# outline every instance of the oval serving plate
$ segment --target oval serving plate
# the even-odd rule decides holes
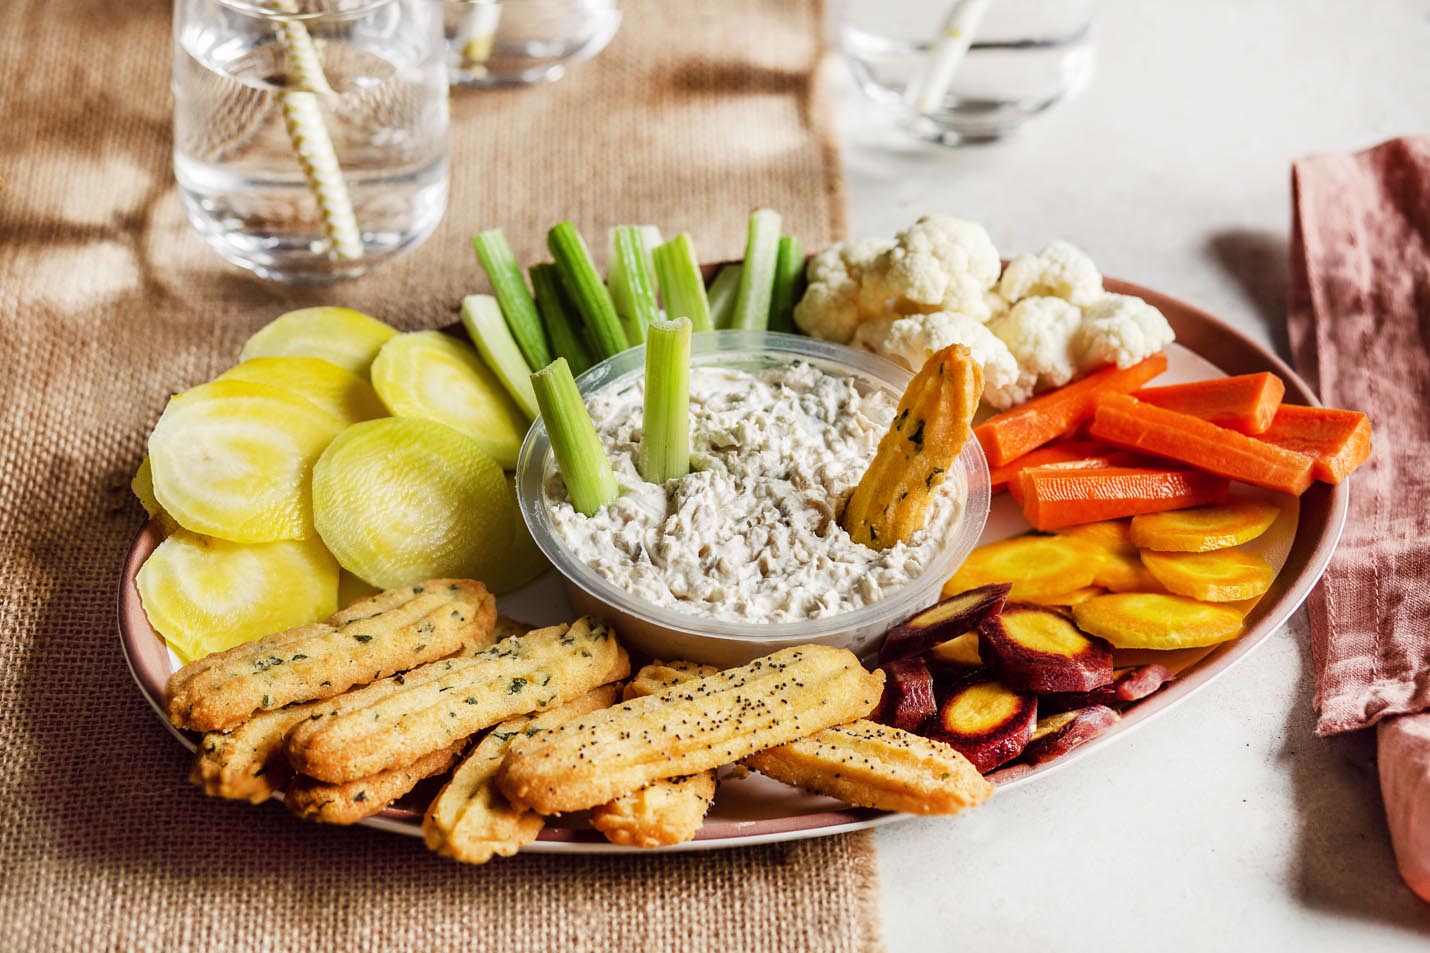
[[[1238,639],[1179,661],[1179,678],[1151,697],[1128,708],[1120,722],[1064,757],[1040,766],[1007,768],[990,775],[1003,789],[1030,784],[1111,744],[1186,699],[1239,662],[1286,622],[1321,576],[1340,537],[1348,507],[1349,486],[1316,483],[1300,498],[1299,507],[1287,505],[1266,556],[1282,566],[1272,587],[1246,618],[1246,632]],[[743,846],[830,835],[869,828],[913,816],[856,808],[753,775],[724,778],[703,828],[693,842],[654,850],[683,851]],[[1319,404],[1309,387],[1280,359],[1249,338],[1206,313],[1167,296],[1132,284],[1107,278],[1107,291],[1140,296],[1163,311],[1175,330],[1178,343],[1168,348],[1169,370],[1157,383],[1269,371],[1285,380],[1287,402]],[[178,663],[145,617],[135,583],[136,572],[163,537],[152,523],[140,530],[125,560],[118,595],[118,621],[122,648],[134,680],[165,726],[191,751],[198,737],[173,728],[163,713],[164,684]],[[578,815],[557,818],[525,852],[582,853],[634,853],[650,851],[609,844]],[[552,573],[502,600],[502,611],[538,625],[570,616],[560,581]],[[404,800],[363,824],[412,836],[420,836],[421,811],[436,790],[430,781]],[[996,501],[982,543],[1025,530],[1005,497]]]

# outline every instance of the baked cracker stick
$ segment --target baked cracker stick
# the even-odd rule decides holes
[[[509,638],[473,656],[444,659],[404,673],[399,691],[370,705],[298,725],[289,735],[285,746],[292,766],[300,773],[334,784],[354,780],[406,763],[513,716],[558,705],[589,690],[629,675],[629,661],[609,625],[584,617],[569,627],[557,626]]]
[[[237,726],[258,711],[273,710],[294,702],[320,699],[470,647],[488,644],[495,620],[495,601],[482,584],[466,580],[440,580],[411,588],[411,599],[337,626],[321,624],[307,626],[209,656],[174,673],[168,685],[168,713],[175,726],[200,731],[223,730]],[[385,593],[365,601],[381,600]]]
[[[481,864],[496,856],[510,856],[536,839],[545,823],[543,816],[511,804],[494,788],[493,781],[513,737],[531,735],[553,728],[565,721],[615,703],[617,693],[615,684],[598,687],[550,711],[508,719],[491,730],[465,759],[429,807],[421,825],[428,848],[464,863]]]
[[[985,780],[962,754],[945,744],[864,719],[850,724],[827,728],[805,738],[746,757],[743,764],[772,778],[865,807],[925,814],[953,814],[978,805],[992,795],[995,785]],[[711,668],[688,662],[656,663],[643,668],[627,687],[627,692],[671,686],[703,676]]]
[[[995,785],[983,778],[965,757],[949,745],[871,721],[863,720],[827,729],[808,737],[746,757],[744,764],[768,777],[864,807],[921,814],[954,814],[979,805],[994,793]]]
[[[716,771],[712,769],[688,776],[658,780],[591,809],[589,819],[592,826],[603,833],[609,842],[625,846],[654,847],[686,842],[695,838],[716,792]],[[664,662],[657,661],[642,668],[625,687],[623,698],[628,700],[658,693],[686,681],[719,672],[717,667],[682,661]]]
[[[326,717],[346,708],[369,704],[398,690],[404,677],[397,675],[325,700],[292,705],[276,711],[259,713],[230,732],[208,732],[200,742],[190,780],[210,795],[259,803],[272,796],[293,773],[282,747],[286,734],[297,725]]]
[[[876,455],[850,497],[841,521],[853,540],[880,550],[906,541],[926,525],[928,508],[934,491],[940,485],[971,434],[971,421],[982,395],[981,371],[965,346],[953,344],[933,354],[907,387],[890,428],[881,440]]]
[[[445,772],[459,758],[466,743],[465,739],[425,755],[408,765],[387,770],[366,778],[335,785],[300,776],[294,779],[285,792],[284,802],[289,811],[301,819],[337,825],[350,825],[380,812],[410,790],[423,779]]]
[[[549,732],[514,741],[497,783],[509,799],[546,815],[586,809],[604,803],[659,779],[690,775],[739,760],[748,755],[869,714],[879,702],[884,675],[865,671],[852,652],[823,645],[805,645],[779,651],[742,667],[715,674],[569,722]]]

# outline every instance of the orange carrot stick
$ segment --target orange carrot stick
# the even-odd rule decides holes
[[[1204,471],[1277,491],[1300,495],[1311,483],[1312,458],[1212,424],[1199,418],[1143,403],[1127,395],[1111,394],[1099,399],[1091,429],[1092,434],[1099,439],[1180,462]]]
[[[1007,487],[1009,494],[1020,507],[1023,503],[1022,474],[1031,470],[1079,470],[1102,469],[1115,467],[1124,468],[1161,468],[1161,461],[1119,448],[1107,447],[1103,453],[1071,460],[1044,463],[1034,467],[1021,468],[1009,482]]]
[[[1156,468],[1107,467],[1081,470],[1047,467],[1024,470],[1021,477],[1024,517],[1037,529],[1046,531],[1072,525],[1221,502],[1225,499],[1228,487],[1227,479],[1195,470]]]
[[[1025,468],[1092,458],[1115,450],[1110,445],[1094,441],[1079,441],[1071,440],[1052,443],[1032,451],[1004,465],[990,468],[991,487],[994,494],[1010,488],[1010,481],[1015,481],[1018,473]]]
[[[1257,438],[1284,449],[1310,456],[1314,461],[1312,472],[1315,479],[1332,484],[1338,483],[1367,459],[1371,450],[1371,429],[1368,417],[1363,413],[1345,410],[1282,404],[1277,410],[1271,426]]]
[[[1128,368],[1106,367],[1082,379],[1035,397],[1023,404],[990,418],[974,429],[991,466],[1002,466],[1071,430],[1092,415],[1096,400],[1101,395],[1112,393],[1126,394],[1138,389],[1167,368],[1166,356],[1159,352]]]
[[[1131,395],[1145,403],[1191,415],[1245,434],[1260,434],[1269,427],[1285,392],[1284,382],[1274,374],[1262,372],[1194,382],[1142,389]]]

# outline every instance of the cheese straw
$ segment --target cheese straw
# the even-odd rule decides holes
[[[289,58],[292,77],[298,88],[281,93],[279,97],[286,130],[323,221],[325,233],[331,244],[331,257],[348,260],[362,258],[363,247],[354,212],[331,139],[320,110],[318,95],[334,93],[324,74],[315,45],[305,26],[300,22],[285,20],[278,24],[278,37]],[[273,5],[280,13],[297,13],[297,0],[274,0]]]

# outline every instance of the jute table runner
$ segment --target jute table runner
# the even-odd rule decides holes
[[[223,370],[247,334],[278,313],[301,303],[348,303],[408,329],[451,321],[460,295],[481,288],[466,238],[479,228],[501,224],[526,259],[538,254],[545,226],[569,215],[591,235],[623,221],[694,231],[707,258],[738,254],[747,211],[760,203],[780,209],[809,246],[840,232],[838,173],[818,67],[822,14],[817,1],[731,0],[718,4],[630,0],[619,37],[603,55],[552,88],[454,98],[451,208],[440,231],[413,255],[362,281],[323,292],[296,292],[262,284],[213,257],[183,220],[169,167],[169,6],[156,2],[8,0],[0,11],[0,399],[0,947],[9,950],[584,950],[862,950],[877,946],[874,860],[867,840],[851,837],[744,850],[657,857],[525,857],[471,869],[430,856],[417,841],[365,829],[327,830],[294,822],[278,806],[255,808],[209,800],[183,782],[188,760],[132,686],[117,644],[113,609],[120,560],[143,517],[125,486],[166,396]]]

